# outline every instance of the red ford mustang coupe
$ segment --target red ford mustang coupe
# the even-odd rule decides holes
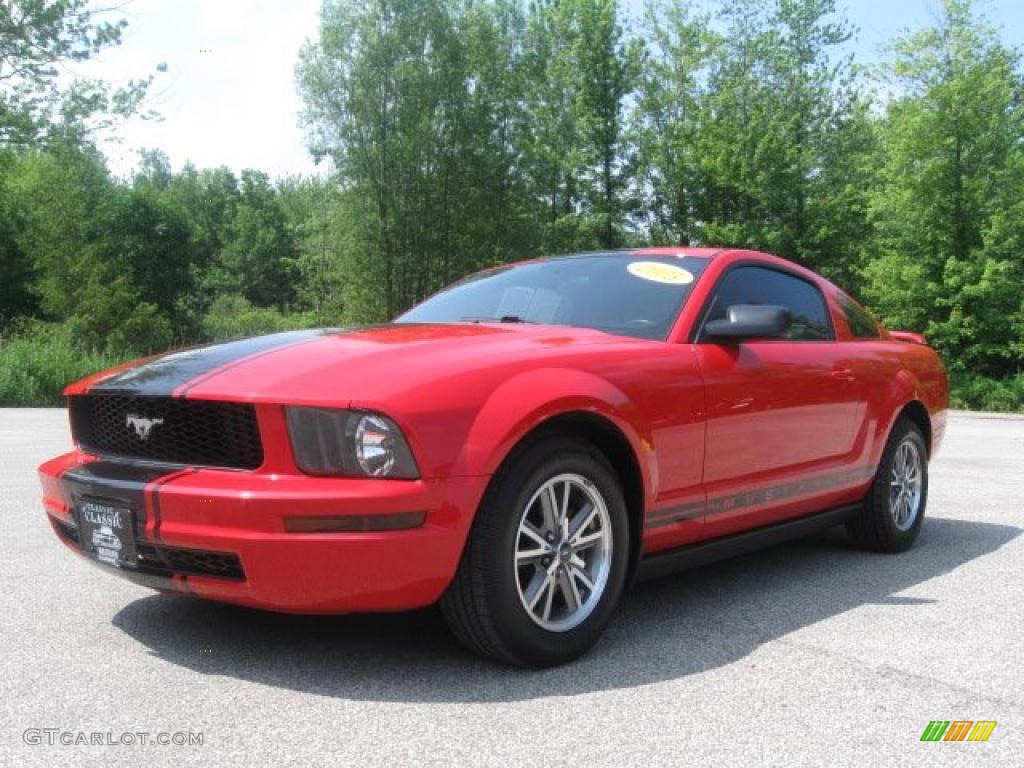
[[[156,589],[284,612],[319,613],[404,610],[439,602],[455,634],[474,651],[503,662],[540,667],[573,659],[598,641],[630,579],[700,563],[843,523],[859,546],[890,553],[907,549],[921,530],[928,488],[927,465],[943,437],[948,398],[946,374],[935,352],[917,335],[887,331],[842,291],[812,272],[770,255],[738,250],[660,248],[548,258],[490,269],[455,284],[384,326],[284,333],[173,353],[92,376],[66,389],[75,449],[40,467],[46,513],[63,543],[102,567]]]

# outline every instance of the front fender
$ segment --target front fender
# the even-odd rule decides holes
[[[551,418],[573,412],[586,412],[601,416],[616,426],[630,443],[642,474],[646,499],[651,499],[657,486],[657,466],[651,430],[633,401],[622,391],[606,380],[590,373],[564,368],[547,368],[522,373],[504,382],[494,390],[479,411],[471,426],[453,475],[493,475],[512,450],[527,434]]]

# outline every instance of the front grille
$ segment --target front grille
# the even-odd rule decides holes
[[[138,560],[136,567],[128,569],[156,576],[170,577],[175,574],[194,575],[233,580],[244,580],[245,576],[240,559],[235,553],[199,550],[155,545],[140,541],[136,543]],[[76,527],[63,521],[55,521],[59,532],[68,542],[77,548],[81,548],[79,533]]]
[[[258,468],[263,462],[263,452],[254,406],[245,404],[187,400],[179,398],[96,394],[74,396],[68,399],[73,436],[84,451],[105,457],[119,457],[182,465],[218,467],[249,470]]]
[[[241,563],[238,557],[231,553],[162,547],[158,550],[163,556],[172,571],[186,574],[201,575],[229,579],[244,579]]]

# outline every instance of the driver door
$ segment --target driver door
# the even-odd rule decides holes
[[[706,448],[703,481],[708,499],[706,535],[715,536],[768,524],[806,512],[834,490],[829,479],[853,459],[859,389],[852,375],[844,366],[825,298],[816,284],[784,269],[743,263],[728,270],[718,281],[704,314],[695,347],[705,381],[707,412]],[[791,311],[792,325],[783,338],[720,343],[708,337],[703,328],[709,321],[725,317],[730,306],[740,304],[780,305]]]

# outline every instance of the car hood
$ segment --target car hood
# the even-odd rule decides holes
[[[139,396],[165,396],[338,406],[356,401],[381,402],[392,396],[455,378],[464,390],[481,377],[489,379],[520,369],[526,364],[557,364],[568,355],[595,345],[643,343],[590,329],[520,324],[393,324],[355,329],[323,329],[282,333],[175,352],[131,363],[93,376],[69,387],[66,394],[103,393]]]

